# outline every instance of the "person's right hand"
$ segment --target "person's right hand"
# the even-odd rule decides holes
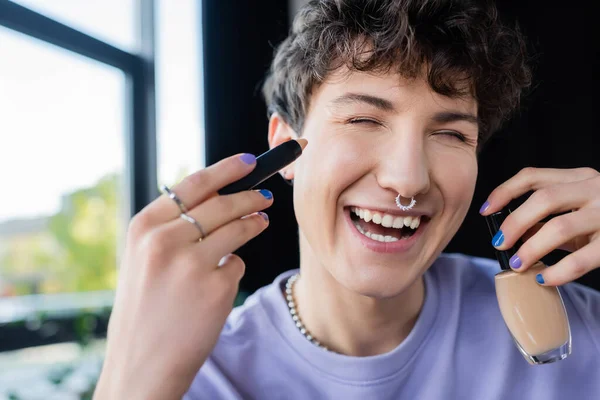
[[[109,324],[106,357],[94,399],[125,399],[180,399],[188,389],[195,375],[215,346],[226,319],[231,310],[245,266],[241,259],[231,253],[263,231],[268,225],[268,216],[258,212],[272,205],[272,194],[267,191],[247,191],[225,196],[217,195],[218,190],[248,174],[255,166],[255,158],[251,155],[238,155],[223,160],[214,165],[189,176],[172,189],[188,209],[188,214],[200,223],[207,237],[198,242],[201,234],[195,225],[180,218],[180,211],[175,202],[166,195],[161,196],[134,217],[129,227],[123,263],[121,267],[114,308]]]

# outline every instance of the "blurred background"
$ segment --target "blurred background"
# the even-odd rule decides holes
[[[229,0],[0,0],[0,213],[0,399],[90,399],[102,362],[106,328],[112,305],[125,231],[130,217],[159,195],[160,184],[174,185],[189,173],[237,152],[263,153],[267,148],[267,112],[259,91],[275,47],[286,35],[291,19],[304,0],[233,1]],[[591,4],[570,8],[536,0],[518,1],[502,0],[499,9],[504,16],[518,19],[535,53],[535,88],[523,104],[523,111],[498,134],[480,156],[480,174],[476,194],[463,228],[446,250],[493,258],[485,223],[476,212],[492,189],[526,166],[549,167],[589,166],[600,170],[593,94],[597,93],[598,32],[591,20]],[[297,229],[291,202],[291,189],[276,176],[263,185],[274,192],[277,200],[269,211],[271,227],[238,251],[248,266],[237,302],[287,269],[297,268]],[[578,281],[600,290],[600,273],[594,271]],[[565,255],[556,251],[545,260],[551,264]]]

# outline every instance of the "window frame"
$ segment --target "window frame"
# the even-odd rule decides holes
[[[129,201],[124,205],[130,218],[158,196],[156,133],[155,86],[155,0],[137,0],[135,16],[139,47],[136,53],[128,52],[9,0],[0,0],[0,26],[4,27],[121,70],[126,78],[126,130],[125,147],[126,151],[125,182],[126,197]],[[90,336],[105,337],[112,301],[103,301],[98,302],[82,301],[86,306],[64,309],[45,309],[44,302],[38,302],[42,307],[32,307],[14,321],[0,324],[0,352],[53,343],[88,340]],[[89,300],[87,293],[69,295],[80,296],[82,300]]]

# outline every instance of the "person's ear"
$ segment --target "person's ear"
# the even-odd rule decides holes
[[[270,148],[273,148],[287,141],[298,139],[298,135],[278,113],[274,113],[270,116],[268,131],[268,140]],[[294,162],[280,171],[279,172],[287,183],[292,184],[294,176]]]

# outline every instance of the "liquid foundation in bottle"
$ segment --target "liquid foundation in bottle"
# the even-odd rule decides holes
[[[498,302],[501,313],[507,327],[517,347],[526,360],[531,364],[544,364],[554,362],[565,358],[571,353],[571,334],[567,314],[558,288],[551,286],[540,286],[536,280],[536,275],[546,267],[540,260],[524,272],[517,272],[512,270],[509,263],[510,257],[516,253],[518,245],[506,251],[495,251],[502,270],[495,277],[495,285]],[[507,210],[490,215],[486,218],[492,237],[498,231],[502,222],[511,211]]]

